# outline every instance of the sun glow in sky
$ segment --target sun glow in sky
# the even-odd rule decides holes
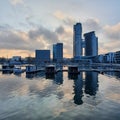
[[[83,34],[90,31],[95,31],[99,41],[99,54],[110,52],[114,52],[120,50],[120,13],[119,15],[120,7],[120,0],[59,0],[61,1],[55,0],[0,0],[0,57],[10,57],[16,55],[23,56],[21,57],[26,57],[30,55],[33,56],[36,49],[50,49],[52,54],[52,44],[59,42],[63,42],[64,46],[64,57],[72,57],[73,53],[73,26],[77,21],[82,23]]]

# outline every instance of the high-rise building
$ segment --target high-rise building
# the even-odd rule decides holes
[[[95,33],[93,30],[92,32],[86,33],[84,34],[85,40],[85,56],[97,56],[98,54],[98,39],[95,35]]]
[[[63,43],[56,43],[58,44],[54,44],[53,47],[53,61],[61,62],[63,59]]]
[[[50,50],[36,50],[35,53],[36,63],[47,62],[51,61],[50,60]]]
[[[82,55],[82,27],[81,23],[76,23],[76,25],[74,25],[73,32],[73,57],[76,58],[80,58]]]

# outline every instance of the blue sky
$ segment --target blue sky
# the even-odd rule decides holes
[[[96,35],[99,39],[99,54],[107,53],[108,52],[112,52],[120,50],[119,46],[120,42],[120,13],[119,15],[120,7],[120,0],[60,0],[62,1],[54,0],[0,0],[0,53],[0,57],[4,56],[4,57],[8,56],[10,57],[14,55],[28,56],[29,55],[34,56],[35,49],[52,49],[52,43],[63,42],[64,44],[64,57],[72,57],[72,53],[73,31],[73,25],[77,22],[82,22],[83,33],[88,32],[93,30],[96,31]]]

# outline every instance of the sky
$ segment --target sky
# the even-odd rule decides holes
[[[35,49],[50,49],[52,54],[52,48],[54,43],[62,42],[64,46],[64,57],[72,58],[73,54],[73,25],[78,22],[82,23],[82,28],[83,34],[91,31],[95,31],[97,37],[99,42],[99,54],[106,54],[104,53],[119,51],[120,49],[120,6],[120,0],[59,0],[61,1],[55,0],[0,0],[0,57],[6,57],[19,56],[26,57],[31,56],[35,57]]]

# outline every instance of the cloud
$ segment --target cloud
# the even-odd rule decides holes
[[[102,52],[104,54],[110,52],[115,52],[120,50],[120,46],[119,48],[120,42],[120,33],[119,35],[120,31],[119,33],[120,29],[120,23],[115,24],[117,25],[107,25],[103,26],[102,31],[101,35],[100,33],[98,37],[99,41],[99,51],[100,55]]]
[[[62,26],[62,25],[58,27],[54,30],[53,31],[46,28],[42,26],[33,28],[30,30],[25,32],[23,31],[16,30],[12,28],[6,27],[6,31],[4,26],[4,25],[0,27],[1,28],[0,31],[0,50],[4,51],[5,52],[11,51],[11,52],[9,56],[14,53],[16,53],[15,55],[19,53],[20,55],[22,54],[26,54],[31,52],[32,56],[36,49],[48,49],[52,50],[53,44],[55,43],[62,42],[64,45],[64,55],[71,56],[72,54],[72,50],[71,52],[72,47],[72,43],[73,39],[72,34],[72,27],[70,30],[70,28],[66,26]],[[0,55],[2,56],[1,53]],[[67,52],[68,50],[68,54]]]
[[[64,46],[64,57],[72,57],[73,51],[72,49],[73,45],[73,24],[71,21],[69,25],[68,23],[64,21],[67,21],[69,17],[62,15],[65,17],[59,17],[62,18],[62,24],[53,30],[46,28],[42,26],[37,25],[31,22],[32,26],[30,29],[24,32],[25,31],[19,31],[14,29],[10,26],[6,24],[7,25],[1,25],[0,28],[0,50],[9,50],[13,52],[15,49],[17,56],[19,52],[21,54],[25,53],[25,54],[29,53],[33,54],[36,49],[48,49],[52,50],[53,43],[62,42]],[[120,27],[120,23],[117,24],[112,26],[109,25],[103,26],[102,27],[98,19],[87,19],[83,24],[82,22],[84,31],[89,31],[93,30],[97,31],[96,37],[97,36],[98,36],[99,42],[99,54],[104,53],[115,51],[117,51],[119,50],[120,40],[120,33],[119,35]],[[29,18],[29,16],[25,19],[31,19],[31,15]],[[0,55],[1,57],[1,53]]]
[[[67,17],[67,18],[63,20],[64,24],[69,26],[73,26],[74,23],[75,25],[76,21],[71,17]]]
[[[11,58],[13,56],[17,56],[18,55],[23,57],[34,56],[34,52],[27,50],[11,49],[0,49],[0,57],[6,57]],[[4,53],[4,54],[3,55],[3,53]]]
[[[41,43],[39,44],[44,43],[45,47],[46,46],[45,48],[48,48],[52,50],[53,44],[55,43],[62,42],[64,47],[64,56],[67,57],[65,56],[69,57],[68,56],[70,57],[72,54],[72,44],[73,40],[72,33],[72,27],[70,30],[68,27],[64,26],[60,26],[58,27],[53,31],[47,29],[43,27],[40,27],[34,30],[30,30],[28,33],[30,39],[35,40],[37,40]]]
[[[58,26],[60,27],[56,28],[55,32],[57,33],[59,40],[62,40],[60,42],[64,43],[63,44],[64,52],[63,50],[64,54],[64,57],[72,57],[72,49],[73,37],[72,28],[70,28],[67,26]]]
[[[102,25],[101,27],[100,23],[98,19],[90,18],[92,19],[88,19],[84,22],[83,23],[83,29],[86,29],[83,31],[88,31],[86,32],[91,31],[100,31],[102,29]]]
[[[26,52],[31,51],[32,53],[37,49],[52,49],[52,44],[59,42],[60,42],[58,36],[58,34],[54,31],[47,29],[41,26],[42,27],[35,28],[30,30],[26,32],[13,29],[12,29],[8,27],[4,27],[4,25],[2,26],[0,26],[0,50],[16,50],[16,54],[17,53],[18,53],[17,51],[28,51]]]
[[[41,47],[42,48],[46,47],[45,46],[43,42],[41,44],[40,41],[36,40],[39,38],[33,39],[32,40],[29,36],[28,32],[25,32],[11,29],[9,30],[4,30],[3,32],[3,28],[1,31],[0,29],[0,44],[1,42],[0,47],[0,49],[9,49],[13,50],[11,49],[18,50],[25,50],[34,51],[37,47],[37,49]]]
[[[106,44],[104,44],[104,42],[102,47],[99,46],[99,54],[105,54],[111,52],[113,52],[120,51],[120,50],[119,46],[120,42],[115,42],[117,43],[112,44],[109,42]]]
[[[44,41],[43,43],[41,39],[41,42],[36,40],[30,39],[28,33],[23,32],[14,30],[7,30],[5,31],[0,31],[0,51],[4,51],[1,53],[0,52],[0,56],[9,55],[7,56],[19,55],[24,56],[30,54],[32,54],[33,57],[34,54],[35,49],[44,49],[45,47]]]
[[[53,15],[55,15],[53,16],[60,20],[63,20],[64,19],[66,15],[64,14],[60,11],[56,11]]]
[[[7,30],[8,31],[0,31],[0,41],[1,45],[0,43],[0,49],[26,49],[26,45],[25,47],[26,43],[25,38],[24,39],[23,33],[19,33],[15,31],[11,31]]]
[[[60,42],[59,41],[57,34],[53,31],[51,31],[41,26],[41,27],[38,28],[34,30],[30,30],[28,34],[30,35],[28,36],[32,39],[35,39],[39,37],[39,36],[43,36],[42,37],[47,43],[51,43],[51,44],[56,42]]]
[[[11,29],[13,28],[9,25],[7,24],[3,24],[5,25],[0,25],[0,31],[2,31]]]
[[[55,32],[58,34],[64,34],[65,30],[64,32],[64,27],[62,26],[58,26],[60,27],[56,28]]]
[[[107,25],[103,26],[102,30],[102,34],[100,36],[101,38],[99,40],[99,49],[100,49],[99,53],[102,53],[115,52],[120,50],[119,46],[120,44],[120,33],[119,35],[120,31],[119,33],[120,29],[120,23],[118,23],[118,24],[110,26],[111,25]]]
[[[71,25],[72,27],[75,22],[76,22],[74,18],[71,16],[60,11],[56,11],[53,15],[54,15],[54,17],[61,21],[62,21],[63,24],[71,27]]]
[[[23,4],[24,2],[24,0],[10,0],[10,1],[12,5]]]
[[[106,25],[104,28],[104,31],[107,38],[108,36],[108,39],[113,40],[120,40],[120,23],[117,24],[113,26]]]

